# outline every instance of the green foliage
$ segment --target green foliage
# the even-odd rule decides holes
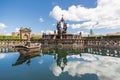
[[[34,37],[36,36],[33,37],[32,35],[31,39],[40,39],[40,37]]]
[[[110,36],[104,36],[105,39],[120,39],[120,35],[112,35]]]
[[[19,40],[21,38],[18,36],[5,36],[4,35],[0,36],[1,41],[2,40],[13,39]]]
[[[93,36],[89,36],[87,37],[83,37],[83,39],[97,39],[98,37]]]
[[[107,36],[91,36],[83,37],[83,39],[120,39],[120,35],[111,35]]]

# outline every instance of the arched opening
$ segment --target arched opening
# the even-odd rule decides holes
[[[22,37],[27,40],[28,40],[28,35],[26,34]]]

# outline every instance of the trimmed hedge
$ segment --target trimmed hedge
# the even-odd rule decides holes
[[[20,39],[20,37],[18,36],[0,36],[0,39],[6,40],[7,39]]]
[[[111,35],[109,36],[96,36],[98,37],[94,36],[83,37],[83,39],[120,39],[120,35]]]

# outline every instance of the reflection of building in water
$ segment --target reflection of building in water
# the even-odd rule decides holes
[[[56,60],[57,66],[59,66],[63,72],[65,66],[67,65],[67,55],[68,55],[65,50],[60,51],[56,50],[57,53],[58,51],[58,53],[54,55],[54,59]]]
[[[5,53],[12,52],[16,52],[17,50],[15,48],[11,47],[0,47],[0,53]]]
[[[87,48],[86,52],[99,55],[107,56],[120,57],[120,50],[109,48],[105,48],[93,47],[89,47],[91,48]]]
[[[31,61],[31,57],[32,58],[39,56],[40,56],[40,52],[26,52],[22,50],[20,50],[19,53],[20,55],[14,64],[11,65],[14,66],[20,65],[26,62],[26,64],[30,65]]]
[[[75,50],[68,48],[70,49],[67,49],[63,48],[65,49],[60,49],[56,48],[54,51],[54,58],[56,61],[57,66],[59,66],[63,72],[64,69],[66,65],[67,67],[67,60],[68,62],[67,56],[73,55],[77,55],[81,56],[80,50]]]
[[[69,56],[71,59],[68,60],[67,64],[64,69],[63,71],[59,69],[59,67],[55,64],[53,65],[51,71],[52,69],[53,73],[56,77],[61,76],[63,76],[63,74],[67,73],[67,74],[72,76],[73,77],[79,76],[79,78],[77,79],[72,79],[75,80],[90,80],[88,79],[92,80],[104,80],[108,79],[109,80],[109,79],[114,80],[114,79],[117,80],[119,79],[118,75],[115,74],[119,74],[118,69],[120,65],[120,59],[118,58],[105,56],[101,56],[87,53],[82,53],[82,56],[80,57],[76,56],[72,57],[74,56]],[[83,75],[87,75],[87,74],[91,75],[90,77],[88,76],[84,76],[86,77],[82,78]],[[66,79],[61,79],[64,80]],[[94,77],[93,75],[94,73]],[[95,76],[96,74],[96,78]],[[111,76],[112,74],[113,76]],[[115,77],[113,77],[114,75]],[[116,77],[116,79],[114,78]],[[107,73],[109,74],[106,74]],[[92,76],[92,79],[91,78]]]
[[[75,35],[76,34],[71,34],[67,33],[67,27],[68,29],[67,24],[65,21],[63,17],[62,17],[60,21],[58,22],[57,23],[57,27],[56,25],[57,30],[54,31],[54,34],[49,34],[43,33],[42,40],[43,38],[43,43],[47,43],[50,44],[55,43],[59,44],[57,43],[66,44],[74,44],[74,43],[78,44],[83,41],[81,41],[82,35],[80,31],[80,33]]]

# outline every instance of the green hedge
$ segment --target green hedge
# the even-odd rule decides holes
[[[20,37],[18,36],[0,36],[0,39],[20,39]]]
[[[40,39],[40,37],[33,37],[32,35],[31,39]]]
[[[109,36],[96,36],[98,37],[94,36],[83,37],[83,39],[120,39],[120,35],[111,35]]]

